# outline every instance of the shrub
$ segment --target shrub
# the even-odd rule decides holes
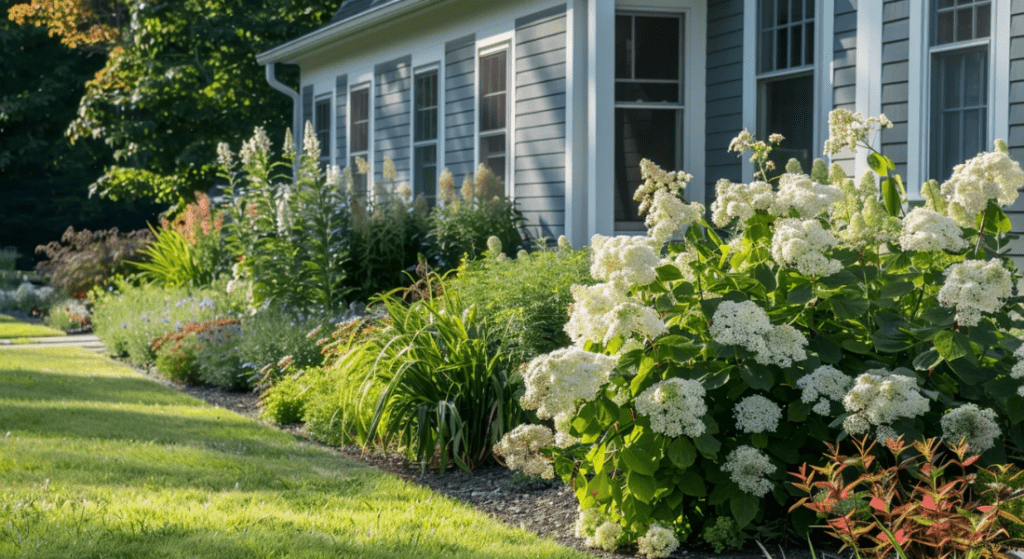
[[[195,192],[196,201],[188,204],[180,213],[161,225],[165,228],[172,228],[179,233],[191,248],[199,268],[205,271],[212,278],[218,278],[222,274],[230,271],[230,263],[223,237],[224,212],[214,207],[210,198],[206,193]]]
[[[49,286],[39,286],[24,280],[14,290],[0,290],[0,310],[7,310],[27,313],[36,311],[41,312],[66,296],[66,294]]]
[[[283,379],[261,394],[262,416],[280,425],[292,424],[303,421],[306,407],[311,397],[309,386],[299,382],[295,376],[290,376]]]
[[[309,387],[310,398],[306,405],[304,418],[310,435],[323,442],[333,445],[376,443],[380,441],[368,439],[368,434],[373,418],[376,404],[384,388],[384,384],[367,379],[367,371],[372,370],[379,354],[374,353],[376,345],[370,344],[356,345],[329,366],[307,370],[299,382]],[[381,421],[388,422],[386,414]]]
[[[438,187],[444,205],[434,210],[430,215],[431,227],[429,238],[431,253],[439,267],[449,270],[457,267],[466,255],[471,261],[487,250],[487,239],[494,235],[500,240],[506,254],[510,256],[518,251],[523,241],[519,228],[523,220],[521,213],[516,210],[514,203],[504,197],[504,182],[481,163],[472,179],[468,174],[461,190],[461,199],[456,199],[453,176],[445,169],[441,174]]]
[[[15,247],[3,247],[0,251],[0,271],[11,271],[15,270],[17,260],[20,255]]]
[[[478,305],[495,323],[510,323],[509,350],[518,354],[518,359],[524,361],[542,353],[549,352],[572,343],[564,331],[572,298],[570,289],[573,284],[590,285],[596,282],[589,275],[590,260],[586,250],[574,251],[565,239],[557,249],[543,249],[514,259],[506,258],[501,250],[486,252],[486,257],[465,262],[458,270],[457,277],[446,283],[469,305]]]
[[[69,226],[60,240],[36,247],[36,252],[45,254],[48,259],[37,264],[37,270],[48,278],[51,285],[60,290],[75,293],[89,292],[93,287],[103,285],[116,275],[133,271],[132,262],[142,259],[141,251],[153,241],[149,231],[136,231],[123,235],[117,228],[94,232],[87,230],[76,232]]]
[[[91,311],[87,303],[79,299],[67,298],[49,307],[46,314],[45,321],[46,325],[56,329],[65,330],[79,329],[91,325]]]
[[[151,227],[155,241],[142,251],[145,261],[135,264],[140,271],[139,277],[143,280],[163,287],[200,286],[208,284],[212,279],[211,270],[202,266],[194,249],[177,230],[166,227],[156,229]]]
[[[555,473],[574,485],[582,511],[608,518],[622,529],[622,541],[634,541],[656,523],[672,527],[681,540],[699,533],[711,519],[728,515],[744,530],[773,518],[786,518],[802,533],[814,519],[809,510],[785,514],[792,501],[784,481],[787,466],[816,461],[825,450],[822,442],[869,433],[876,438],[964,437],[983,463],[1000,463],[1024,447],[1023,349],[1010,330],[1021,327],[1021,296],[1012,294],[1016,271],[999,253],[1011,225],[1002,208],[1016,199],[1024,174],[999,142],[997,152],[981,154],[958,168],[942,187],[933,182],[922,187],[927,206],[908,212],[901,182],[890,159],[872,150],[868,162],[873,171],[858,183],[818,160],[808,177],[791,164],[778,180],[739,184],[719,180],[712,220],[732,237],[725,241],[703,218],[704,208],[681,199],[689,175],[663,171],[647,160],[640,164],[644,181],[635,194],[647,216],[648,237],[593,238],[591,274],[604,283],[573,289],[574,303],[566,328],[575,348],[540,356],[526,366],[523,405],[554,424],[559,445],[545,449]],[[829,145],[871,146],[866,136],[886,120],[866,121],[836,110]],[[731,144],[734,151],[754,150],[761,176],[769,176],[769,146],[743,133]],[[681,242],[668,242],[689,224]]]
[[[175,332],[157,339],[152,346],[152,350],[155,355],[155,367],[158,373],[172,381],[192,384],[199,382],[198,357],[199,342],[194,332]]]

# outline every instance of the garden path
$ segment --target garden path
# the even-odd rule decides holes
[[[106,347],[95,334],[76,334],[66,336],[32,337],[13,339],[0,339],[0,350],[26,348],[67,347],[81,347],[95,353],[106,354]]]

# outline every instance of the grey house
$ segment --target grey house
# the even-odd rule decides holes
[[[896,124],[876,141],[898,165],[913,198],[926,178],[945,179],[955,164],[990,148],[995,137],[1008,140],[1013,158],[1024,161],[1024,0],[345,0],[326,26],[257,56],[272,84],[295,99],[295,122],[311,121],[322,142],[325,163],[347,166],[359,155],[371,163],[371,174],[379,180],[385,156],[394,160],[399,176],[419,194],[435,197],[438,172],[447,167],[459,178],[484,162],[500,175],[537,236],[567,235],[578,247],[596,233],[608,235],[643,229],[631,196],[639,182],[638,160],[646,156],[667,169],[682,169],[694,175],[686,196],[710,204],[717,178],[750,181],[753,170],[747,160],[725,151],[731,139],[744,127],[763,137],[775,131],[787,136],[782,155],[808,161],[819,155],[827,133],[827,115],[834,107],[887,116]],[[299,64],[301,91],[292,91],[275,80],[275,64]],[[854,174],[867,170],[862,157],[849,153],[834,158]]]

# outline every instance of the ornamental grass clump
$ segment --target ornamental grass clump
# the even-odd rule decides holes
[[[739,539],[779,532],[771,523],[783,519],[803,537],[816,520],[812,511],[794,504],[785,474],[804,461],[815,465],[831,443],[855,435],[880,440],[962,439],[982,466],[1024,458],[1024,340],[1024,298],[1012,288],[1022,276],[1003,254],[1011,227],[1004,209],[1024,183],[1024,171],[1008,158],[1005,143],[963,165],[945,185],[923,184],[924,208],[908,212],[906,190],[891,160],[871,147],[870,137],[889,123],[884,117],[869,119],[839,110],[833,113],[828,153],[854,146],[867,149],[870,171],[855,181],[838,166],[816,161],[808,175],[792,160],[781,174],[775,172],[770,154],[785,140],[774,134],[766,144],[743,131],[729,150],[753,153],[757,181],[747,185],[721,180],[711,214],[717,228],[703,220],[704,208],[685,200],[686,173],[662,171],[649,161],[641,165],[644,183],[636,192],[647,208],[647,237],[593,238],[591,275],[597,284],[576,286],[565,330],[573,345],[571,366],[558,366],[571,350],[560,350],[534,358],[524,377],[526,391],[521,401],[554,434],[553,442],[522,462],[538,472],[548,460],[555,474],[574,487],[581,509],[580,536],[605,549],[639,542],[655,525],[671,531],[679,541],[691,540],[724,516],[734,521]],[[649,556],[660,552],[645,543]]]

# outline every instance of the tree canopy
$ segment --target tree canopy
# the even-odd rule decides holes
[[[290,121],[292,101],[266,84],[263,68],[256,63],[256,54],[305,33],[326,21],[337,7],[337,0],[33,0],[12,6],[7,15],[18,24],[44,26],[69,47],[104,54],[106,62],[87,83],[67,132],[73,143],[89,139],[100,140],[110,148],[113,158],[89,190],[110,199],[149,199],[168,204],[190,200],[194,192],[207,190],[214,181],[217,142],[237,143],[251,135],[254,126],[263,126],[273,138],[281,138]],[[282,81],[297,83],[297,71],[283,72]]]

